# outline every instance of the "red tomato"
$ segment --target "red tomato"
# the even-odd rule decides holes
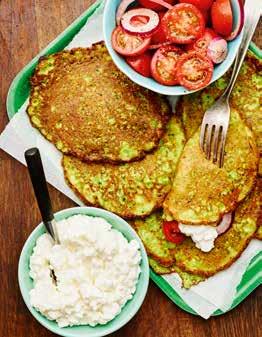
[[[178,59],[177,64],[177,77],[180,84],[181,85],[190,90],[194,90],[199,89],[206,86],[210,81],[212,77],[213,71],[213,64],[209,58],[198,52],[192,51],[183,55]]]
[[[165,12],[159,12],[160,22],[159,28],[157,30],[151,37],[151,44],[159,44],[165,42],[167,39],[164,31],[162,25],[162,21],[163,17],[165,14]]]
[[[205,25],[207,25],[209,21],[209,11],[205,10],[201,10],[201,12],[204,18]]]
[[[117,26],[114,30],[112,34],[111,40],[113,49],[117,51],[120,54],[126,56],[135,56],[143,54],[147,49],[150,43],[151,39],[149,38],[144,38],[138,35],[131,35],[126,32],[119,26]]]
[[[167,45],[169,46],[160,47],[155,53],[152,59],[151,64],[151,73],[154,79],[158,82],[164,85],[173,85],[178,84],[176,73],[176,64],[179,57],[183,52],[182,50],[172,45]]]
[[[197,51],[205,55],[207,54],[207,49],[212,39],[219,36],[211,29],[210,28],[206,28],[204,34],[197,40],[193,43],[188,45],[186,45],[186,50],[189,51]]]
[[[211,8],[211,17],[213,29],[219,34],[223,36],[229,36],[232,31],[233,27],[233,16],[231,7],[230,0],[216,0],[213,4]]]
[[[194,5],[200,9],[201,10],[208,10],[211,6],[213,2],[213,0],[179,0],[180,3],[188,3]]]
[[[182,233],[181,233],[179,228],[178,226],[178,222],[176,221],[164,221],[162,227],[163,225],[163,231],[166,238],[166,240],[170,241],[174,243],[179,244],[183,242],[185,240],[186,236]]]
[[[205,26],[204,19],[203,15],[199,9],[193,5],[181,3],[176,5],[171,9],[167,11],[162,20],[163,28],[168,40],[169,40],[175,43],[188,44],[193,42],[203,34]]]
[[[160,11],[165,9],[164,7],[160,5],[149,0],[138,0],[138,1],[143,7],[151,9],[156,11]],[[170,4],[172,5],[177,1],[175,0],[164,0],[165,2]]]
[[[126,62],[135,70],[140,74],[146,77],[150,77],[151,76],[151,72],[150,68],[152,56],[150,52],[149,53],[148,51],[143,54],[142,55],[126,57]]]

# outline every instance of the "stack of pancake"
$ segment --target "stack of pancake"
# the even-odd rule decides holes
[[[199,146],[199,127],[204,112],[222,92],[226,86],[228,74],[207,88],[195,94],[183,97],[178,103],[177,114],[173,114],[165,98],[136,85],[115,67],[102,41],[88,49],[80,48],[51,55],[40,60],[31,81],[32,86],[28,111],[32,124],[36,128],[64,154],[62,162],[66,181],[75,192],[86,204],[104,208],[117,214],[128,220],[135,228],[143,241],[149,255],[151,267],[159,274],[177,272],[181,276],[184,286],[188,288],[230,265],[239,256],[256,232],[259,207],[259,188],[256,181],[258,166],[258,147],[262,152],[261,122],[261,109],[261,75],[258,74],[261,64],[252,54],[248,55],[234,90],[231,102],[232,112],[226,147],[225,163],[222,169],[206,160]],[[227,232],[219,236],[212,251],[205,253],[196,248],[190,237],[178,245],[166,240],[162,230],[163,219],[175,220],[184,224],[217,226],[225,213],[235,212],[234,220]]]

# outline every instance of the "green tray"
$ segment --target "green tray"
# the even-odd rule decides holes
[[[40,56],[57,52],[64,49],[84,25],[101,5],[103,1],[99,0],[90,7],[77,19],[63,32],[43,50],[17,74],[10,87],[7,98],[7,112],[10,119],[14,116],[28,97],[30,88],[29,79],[33,72]],[[261,276],[259,272],[262,270],[262,252],[261,252],[255,256],[250,263],[237,289],[237,293],[231,308],[230,310],[234,308],[250,294],[255,288],[261,284]],[[195,311],[186,304],[183,300],[162,277],[156,274],[151,269],[150,274],[151,279],[155,282],[170,299],[182,309],[192,314],[197,315]],[[251,43],[250,48],[258,57],[262,58],[262,52],[255,44]],[[219,310],[214,313],[216,316],[224,313]]]

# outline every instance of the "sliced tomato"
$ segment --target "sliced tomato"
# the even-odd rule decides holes
[[[165,9],[165,8],[157,3],[153,2],[149,0],[138,0],[138,1],[143,7],[151,9],[156,11],[160,11]],[[167,3],[173,5],[176,1],[177,0],[163,0]]]
[[[185,54],[180,57],[177,62],[177,77],[180,84],[181,85],[190,90],[194,90],[199,89],[206,86],[210,81],[212,77],[213,71],[213,63],[209,58],[198,52],[193,51]]]
[[[167,46],[172,44],[171,42],[167,41],[162,43],[156,44],[150,44],[149,49],[150,50],[159,49],[161,47]]]
[[[164,221],[162,227],[163,227],[163,231],[165,236],[168,241],[178,244],[182,243],[185,240],[186,236],[182,233],[180,232],[177,221]]]
[[[170,45],[164,46],[159,48],[155,53],[152,59],[151,64],[151,73],[154,79],[158,82],[164,85],[173,85],[178,84],[176,73],[176,64],[178,59],[183,52],[180,48]]]
[[[168,40],[180,44],[187,44],[191,43],[203,35],[205,26],[204,18],[203,15],[199,9],[193,5],[181,3],[176,5],[171,9],[167,11],[162,20],[163,28]]]
[[[205,55],[207,54],[207,50],[209,45],[213,38],[218,37],[218,36],[212,29],[208,28],[206,28],[204,33],[203,36],[202,36],[193,43],[188,45],[186,45],[186,50],[189,51],[197,51]]]
[[[193,5],[202,10],[208,10],[211,6],[213,2],[213,0],[179,0],[180,3],[188,3]]]
[[[120,54],[124,56],[136,56],[142,54],[147,50],[151,40],[150,37],[145,38],[138,35],[133,35],[129,34],[123,30],[120,26],[117,26],[113,31],[111,40],[113,49],[117,51]]]
[[[205,25],[207,26],[208,22],[209,24],[209,19],[210,11],[208,10],[209,11],[203,10],[201,10],[201,12],[204,18]]]
[[[151,53],[147,51],[143,54],[142,55],[126,57],[126,62],[136,71],[140,74],[146,77],[150,77],[151,73],[151,69],[150,71],[151,65],[151,61],[152,57]]]
[[[156,32],[152,35],[151,40],[151,44],[160,44],[167,41],[166,35],[163,29],[162,24],[162,20],[165,14],[165,12],[159,12],[160,23],[159,27]]]
[[[213,29],[219,34],[223,36],[228,36],[231,34],[233,27],[233,16],[231,7],[230,0],[216,0],[213,4],[211,8],[211,17]]]

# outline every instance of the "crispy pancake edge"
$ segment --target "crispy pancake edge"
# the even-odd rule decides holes
[[[42,127],[40,129],[33,121],[34,114],[31,116],[28,111],[33,105],[32,102],[33,98],[32,93],[34,92],[34,88],[38,86],[42,87],[42,82],[46,75],[39,74],[39,70],[42,62],[47,61],[50,57],[55,56],[55,63],[59,67],[62,63],[64,54],[75,55],[73,54],[79,51],[88,50],[92,53],[100,45],[105,43],[101,41],[94,44],[88,48],[84,48],[80,47],[69,50],[64,50],[57,53],[40,57],[34,73],[32,76],[30,81],[31,85],[31,89],[29,99],[29,104],[27,108],[27,114],[29,118],[31,125],[35,128],[49,141],[61,151],[56,145],[57,141],[55,142],[52,141],[53,134],[49,135],[49,133],[43,132]],[[165,103],[169,110],[169,112],[165,114],[159,114],[159,119],[161,120],[162,126],[158,131],[158,140],[154,142],[154,146],[149,150],[143,149],[141,148],[138,155],[135,156],[130,159],[124,160],[118,158],[114,160],[106,157],[95,159],[91,159],[83,155],[76,150],[70,147],[70,152],[64,151],[63,153],[75,156],[76,157],[87,162],[93,162],[110,163],[114,164],[131,162],[139,160],[145,157],[149,153],[155,150],[160,140],[164,133],[166,128],[166,124],[172,115],[171,107],[168,102],[164,96],[158,95],[161,101],[161,102]],[[91,54],[91,59],[94,57]],[[51,70],[50,73],[51,74],[53,70]]]

